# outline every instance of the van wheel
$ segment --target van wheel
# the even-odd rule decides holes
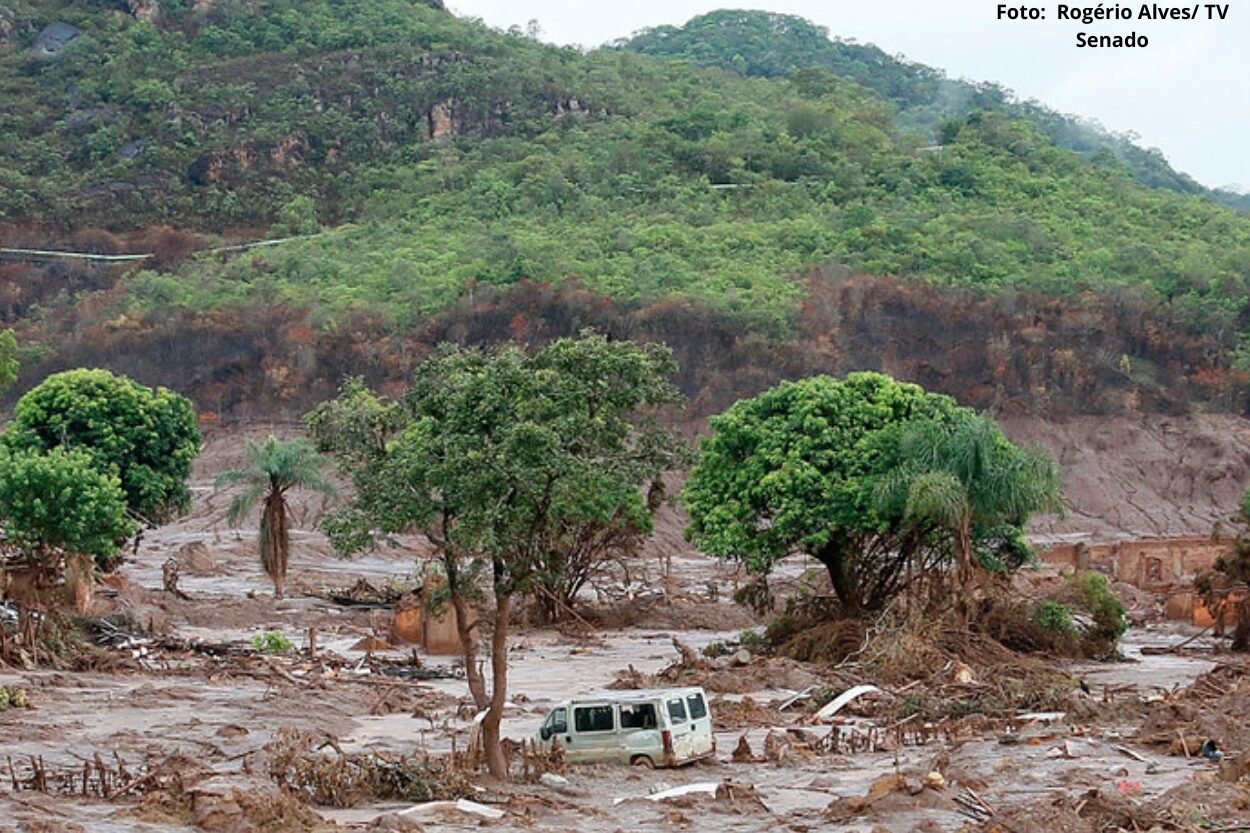
[[[646,755],[637,755],[630,759],[631,765],[644,767],[648,769],[654,769],[655,765],[652,759]]]

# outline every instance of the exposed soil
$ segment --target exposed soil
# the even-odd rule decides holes
[[[1207,536],[1216,522],[1225,522],[1234,513],[1250,479],[1250,420],[1213,413],[1187,416],[1101,417],[1089,416],[1053,421],[1018,418],[1002,419],[1005,431],[1015,442],[1037,442],[1051,451],[1061,465],[1069,511],[1067,519],[1043,518],[1034,523],[1034,531],[1048,535],[1069,535],[1104,540],[1156,537]]]

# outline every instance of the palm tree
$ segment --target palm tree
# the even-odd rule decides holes
[[[228,512],[228,521],[236,527],[263,497],[263,507],[259,530],[259,548],[262,567],[274,583],[275,598],[282,599],[290,547],[286,493],[293,488],[309,489],[332,497],[336,491],[321,473],[327,461],[308,440],[300,438],[282,442],[271,434],[262,444],[249,439],[246,446],[247,467],[222,473],[215,481],[216,488],[243,483],[245,487],[231,502]]]
[[[900,517],[904,526],[946,530],[954,538],[957,584],[965,592],[975,570],[973,531],[1003,526],[1022,527],[1033,512],[1063,512],[1061,476],[1053,459],[1042,448],[1014,446],[990,417],[972,413],[949,426],[926,420],[904,425],[898,439],[899,463],[880,483],[875,494],[877,510],[887,517]]]

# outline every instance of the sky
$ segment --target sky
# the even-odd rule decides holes
[[[1137,133],[1139,144],[1160,149],[1175,167],[1211,187],[1234,185],[1250,191],[1250,89],[1250,1],[1225,0],[1227,19],[1207,20],[1206,3],[1198,5],[1200,20],[1138,20],[1141,3],[1108,3],[1104,7],[1130,9],[1135,19],[1082,23],[1058,19],[1059,3],[1037,0],[1046,20],[999,20],[997,3],[985,0],[720,0],[633,0],[609,3],[586,0],[447,0],[452,11],[503,28],[538,20],[544,41],[590,48],[657,24],[680,25],[693,16],[720,8],[754,8],[799,15],[828,28],[831,35],[875,44],[887,52],[939,68],[953,78],[998,82],[1022,98],[1037,100],[1058,111],[1096,120],[1112,131]],[[1147,48],[1077,48],[1077,33],[1124,35],[1135,32],[1150,39]],[[1099,3],[1084,1],[1082,7],[1098,7]]]

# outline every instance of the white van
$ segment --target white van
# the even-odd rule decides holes
[[[715,745],[706,695],[701,687],[618,691],[582,696],[559,704],[549,713],[534,740],[543,748],[551,748],[558,740],[570,763],[620,762],[649,767],[676,767],[715,755]]]

